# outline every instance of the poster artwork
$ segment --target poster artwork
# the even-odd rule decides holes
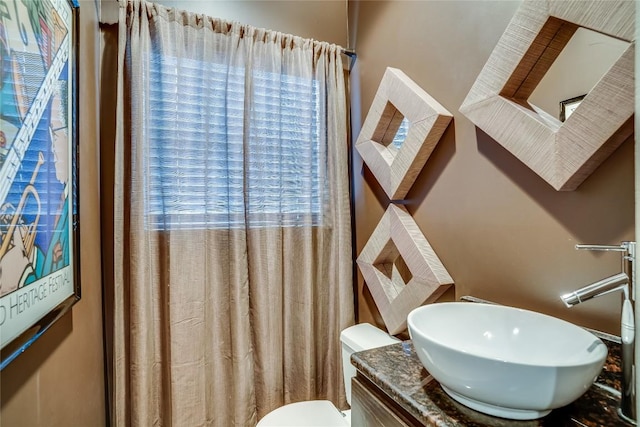
[[[72,102],[73,66],[71,60],[73,53],[73,23],[72,8],[67,0],[0,0],[0,302],[0,339],[2,348],[74,293],[73,256],[73,160],[74,134]]]

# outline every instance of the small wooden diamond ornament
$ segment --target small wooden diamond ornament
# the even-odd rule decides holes
[[[366,164],[378,181],[391,201],[404,198],[452,119],[452,115],[441,105],[400,70],[393,68],[387,68],[356,142],[356,148]],[[391,143],[401,123],[406,117],[409,126],[406,138],[399,147]]]
[[[358,266],[371,293],[390,334],[397,334],[406,329],[406,318],[410,311],[423,304],[435,301],[453,284],[453,280],[411,216],[404,207],[390,204],[357,260]]]

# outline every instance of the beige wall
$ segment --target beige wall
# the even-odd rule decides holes
[[[43,426],[105,426],[104,377],[102,334],[102,291],[101,284],[99,188],[98,171],[98,128],[97,85],[99,34],[95,4],[93,0],[80,0],[80,11],[80,125],[81,191],[80,195],[81,259],[82,300],[37,341],[0,373],[1,391],[0,425],[34,427]]]
[[[223,0],[209,1],[205,2],[196,0],[158,0],[157,3],[183,10],[206,14],[210,16],[278,31],[337,44],[346,47],[347,21],[347,0],[274,1],[254,0],[233,1]]]
[[[617,253],[592,253],[573,250],[576,242],[613,244],[634,238],[634,185],[633,140],[627,141],[574,192],[557,192],[463,116],[458,109],[493,48],[519,5],[518,1],[364,1],[349,3],[349,18],[358,55],[357,66],[352,72],[352,105],[355,134],[365,117],[386,66],[398,67],[454,114],[454,119],[406,199],[408,209],[456,282],[455,291],[447,294],[447,298],[471,295],[501,303],[541,311],[596,329],[618,333],[620,297],[612,294],[567,310],[559,300],[559,295],[619,271],[620,259]],[[355,191],[356,251],[360,253],[389,202],[357,153],[354,158]],[[359,320],[380,323],[379,314],[360,276],[358,280]]]

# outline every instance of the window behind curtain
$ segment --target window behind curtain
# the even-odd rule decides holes
[[[319,142],[320,130],[318,89],[315,81],[288,75],[252,70],[251,105],[248,109],[244,68],[157,55],[150,65],[149,150],[145,155],[148,180],[146,184],[145,206],[148,229],[185,229],[319,225],[321,218],[324,167]]]

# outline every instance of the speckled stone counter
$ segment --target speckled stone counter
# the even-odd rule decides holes
[[[580,398],[571,404],[553,411],[545,417],[538,420],[528,421],[507,420],[483,414],[468,408],[451,399],[442,389],[437,381],[432,378],[422,365],[415,352],[411,341],[404,342],[353,354],[350,360],[360,373],[415,418],[427,426],[520,426],[524,427],[542,426],[551,427],[574,426],[592,426],[596,427],[627,426],[617,415],[617,408],[619,399],[620,349],[619,344],[609,340],[610,336],[598,334],[608,346],[609,354],[603,370],[595,384]]]

